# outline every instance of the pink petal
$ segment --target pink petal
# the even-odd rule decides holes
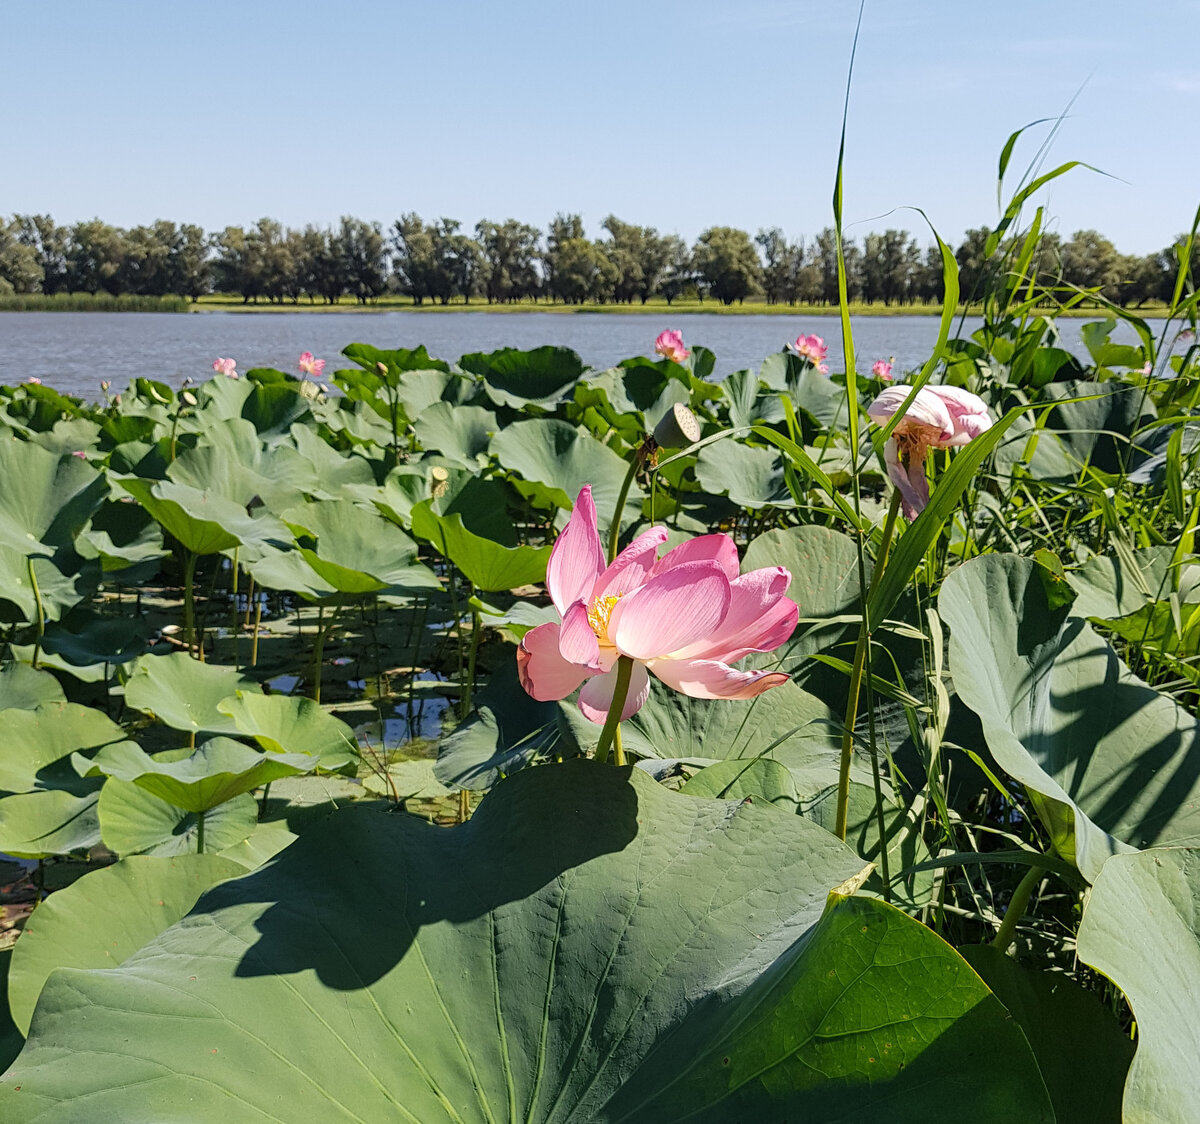
[[[722,621],[729,608],[731,597],[729,580],[715,561],[687,562],[652,578],[642,587],[616,604],[609,621],[608,634],[620,653],[642,660],[663,656],[695,643],[712,633]]]
[[[948,440],[953,436],[955,427],[948,407],[939,396],[930,392],[928,388],[923,388],[918,391],[914,400],[905,413],[903,419],[897,428],[921,425],[938,430],[943,440]],[[869,406],[867,412],[871,419],[881,426],[885,425],[902,406],[911,391],[911,387],[900,385],[885,388]]]
[[[686,562],[701,561],[715,561],[731,581],[738,577],[740,567],[736,545],[727,534],[710,534],[688,540],[671,550],[654,564],[650,572],[651,577],[655,576]]]
[[[771,651],[787,641],[794,631],[798,617],[798,606],[786,594],[792,577],[784,567],[771,567],[750,572],[731,582],[731,604],[725,618],[712,634],[700,642],[673,654],[674,659],[712,659],[727,663],[735,662],[751,652]]]
[[[970,392],[958,387],[942,385],[923,388],[939,398],[947,408],[953,423],[953,435],[943,440],[943,445],[964,445],[991,427],[992,421],[986,405],[979,397]]]
[[[558,650],[563,659],[575,665],[582,665],[594,670],[599,670],[599,646],[597,638],[588,619],[587,605],[582,601],[577,601],[568,608],[559,630]]]
[[[562,617],[573,602],[588,599],[597,578],[605,569],[604,555],[597,527],[596,513],[590,485],[585,485],[580,491],[568,523],[555,542],[547,567],[547,587],[554,604]]]
[[[741,671],[714,660],[684,660],[662,659],[650,663],[650,668],[659,679],[673,689],[694,698],[715,699],[749,699],[757,696],[769,689],[787,682],[790,676],[782,672],[760,671]]]
[[[528,694],[539,701],[552,701],[561,699],[572,693],[592,672],[587,668],[564,660],[559,652],[560,626],[554,623],[547,623],[536,627],[525,634],[517,652],[518,671],[520,682]]]
[[[628,593],[640,587],[646,580],[656,562],[658,547],[664,543],[668,536],[665,528],[653,527],[638,536],[626,547],[597,579],[591,593],[591,599]]]
[[[578,700],[581,711],[587,719],[597,724],[603,724],[607,717],[616,683],[617,673],[616,668],[604,674],[594,676],[583,686]],[[628,719],[640,709],[648,697],[650,688],[648,675],[644,664],[636,663],[632,667],[629,687],[621,717],[622,721]]]
[[[889,477],[901,493],[903,514],[911,523],[929,502],[928,482],[923,459],[917,464],[912,458],[907,469],[901,461],[894,438],[889,438],[885,445],[885,459]]]

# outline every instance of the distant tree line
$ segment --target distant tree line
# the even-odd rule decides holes
[[[600,239],[587,239],[579,214],[557,214],[546,232],[515,220],[477,222],[472,235],[448,217],[430,223],[409,212],[387,227],[347,216],[335,227],[286,228],[272,218],[207,234],[200,226],[163,221],[124,230],[95,219],[60,227],[47,215],[15,215],[0,222],[0,293],[79,293],[146,296],[177,294],[194,300],[213,291],[240,295],[243,301],[336,303],[348,298],[367,305],[386,293],[406,294],[416,303],[487,302],[644,303],[652,297],[710,299],[727,305],[757,296],[772,304],[834,304],[838,295],[836,246],[833,228],[791,242],[778,227],[750,233],[730,227],[711,227],[689,247],[682,238],[607,216]],[[1097,231],[1084,229],[1065,241],[1056,233],[1044,234],[1035,257],[1037,287],[1098,289],[1109,299],[1128,307],[1171,298],[1178,243],[1146,257],[1122,254]],[[943,297],[941,257],[936,247],[922,248],[907,231],[888,229],[844,246],[850,300],[895,305],[940,303]],[[963,298],[980,293],[988,228],[969,230],[956,251]]]

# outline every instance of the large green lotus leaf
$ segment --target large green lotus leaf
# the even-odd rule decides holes
[[[86,782],[94,788],[81,796],[66,788],[55,788],[22,793],[0,798],[0,853],[20,858],[37,859],[89,849],[99,843],[101,838],[98,816],[95,782]]]
[[[194,389],[198,402],[197,415],[205,419],[220,420],[239,417],[247,399],[254,389],[254,385],[243,379],[234,379],[215,377],[207,380]],[[169,394],[173,393],[164,384],[163,389]],[[123,395],[123,401],[129,396]]]
[[[39,599],[45,620],[56,621],[96,593],[102,577],[99,562],[83,560],[68,548],[60,548],[51,555],[50,549],[32,541],[19,550],[0,542],[0,619],[16,623],[23,621],[33,623],[37,619]],[[16,616],[3,606],[6,601],[17,608]],[[30,576],[31,567],[37,584],[37,594]]]
[[[264,503],[269,510],[276,511],[302,501],[305,494],[316,490],[317,478],[314,466],[287,443],[266,447],[250,422],[237,418],[206,426],[196,447],[181,453],[167,469],[168,478],[202,492],[218,495],[244,509]]]
[[[1123,1120],[1132,1124],[1193,1124],[1200,1101],[1200,1070],[1194,1062],[1200,1051],[1200,1022],[1196,1017],[1195,997],[1200,990],[1200,850],[1189,848],[1157,848],[1143,853],[1115,856],[1106,862],[1089,895],[1078,935],[1078,958],[1113,981],[1128,999],[1137,1023],[1138,1043],[1125,1088]]]
[[[318,576],[342,593],[355,594],[375,592],[391,587],[403,590],[441,589],[435,574],[417,561],[417,544],[405,533],[373,509],[361,507],[347,499],[304,504],[287,510],[282,515],[301,543],[300,553]]]
[[[565,396],[583,374],[585,367],[577,353],[566,347],[546,345],[529,351],[507,348],[489,353],[475,353],[463,355],[458,362],[462,369],[482,378],[487,396],[493,403],[520,411],[531,405],[550,409]]]
[[[768,531],[752,540],[746,549],[742,566],[743,572],[773,566],[784,566],[792,574],[788,595],[798,604],[801,621],[825,619],[859,612],[859,582],[857,552],[854,541],[842,533],[817,525],[806,525]]]
[[[39,904],[24,926],[13,955],[9,980],[9,1002],[14,1019],[23,1034],[27,1034],[36,1001],[50,973],[59,967],[107,969],[118,965],[193,908],[201,893],[219,881],[246,873],[244,867],[225,858],[204,854],[173,857],[131,857],[104,869],[92,871]]]
[[[1062,972],[1048,972],[1026,967],[991,945],[959,947],[959,951],[1014,1017],[1029,1041],[1050,1094],[1058,1124],[1097,1124],[1121,1121],[1122,1091],[1135,1045],[1094,993],[1086,991]]]
[[[266,368],[249,370],[244,380],[224,380],[239,386],[238,390],[225,389],[216,392],[223,400],[219,413],[221,420],[236,417],[248,421],[260,435],[276,440],[284,435],[292,424],[305,417],[309,413],[310,394],[315,396],[316,388],[282,372]],[[207,401],[206,408],[182,416],[179,431],[203,431],[212,421]],[[222,380],[214,377],[204,385],[220,384]],[[242,395],[239,408],[238,398]]]
[[[120,855],[145,854],[167,856],[197,852],[201,816],[169,804],[135,783],[108,778],[101,789],[98,805],[99,831],[107,848]],[[242,794],[203,813],[206,853],[221,852],[247,842],[256,829],[258,822],[258,804],[250,794]],[[155,754],[160,761],[178,760],[191,754],[188,749]]]
[[[48,432],[30,435],[30,442],[58,456],[72,455],[90,449],[95,445],[101,429],[99,424],[87,418],[77,417],[58,421]]]
[[[731,501],[739,506],[756,509],[767,507],[794,508],[795,503],[785,483],[782,458],[777,450],[752,446],[733,440],[724,440],[700,450],[695,470],[697,479],[704,490],[715,495],[727,495]]]
[[[147,646],[147,625],[140,617],[101,615],[83,607],[78,607],[63,620],[48,625],[41,641],[46,653],[59,656],[72,667],[88,668],[106,665],[110,675],[113,665],[127,663],[144,653]]]
[[[159,559],[166,555],[161,527],[143,507],[126,499],[119,499],[104,504],[93,516],[89,525],[76,540],[76,549],[85,557],[99,557],[105,574],[129,570],[133,566],[144,566],[147,570],[146,577],[152,577]],[[140,575],[135,573],[131,581],[136,584]],[[122,580],[129,580],[130,575],[122,573]]]
[[[572,762],[525,772],[505,782],[463,827],[448,830],[358,804],[311,828],[267,868],[209,891],[193,912],[113,970],[52,974],[38,1004],[26,1050],[0,1086],[0,1110],[16,1124],[49,1112],[60,1121],[191,1118],[451,1121],[526,1120],[879,1121],[928,1121],[930,1088],[972,1123],[1053,1120],[1025,1038],[978,978],[935,934],[880,902],[834,896],[823,910],[829,889],[858,872],[862,863],[831,835],[799,818],[735,802],[692,799],[667,792],[636,771]],[[294,1079],[265,1082],[283,1063]],[[356,877],[341,876],[351,855]]]
[[[489,539],[474,534],[466,528],[460,515],[440,516],[433,509],[428,500],[412,508],[412,526],[414,535],[431,543],[463,573],[476,589],[489,592],[502,591],[530,584],[544,582],[551,546],[536,547],[526,546],[506,547]]]
[[[397,349],[383,350],[367,344],[353,343],[344,348],[342,354],[359,364],[368,372],[377,376],[378,365],[382,363],[390,375],[398,377],[410,371],[422,372],[433,371],[448,373],[450,369],[449,364],[442,360],[431,357],[423,344],[414,349]]]
[[[65,695],[57,679],[48,672],[35,669],[25,663],[9,662],[0,667],[0,711],[11,708],[32,710],[44,703],[65,702]]]
[[[274,753],[307,754],[317,759],[322,770],[337,770],[359,758],[358,743],[351,728],[328,712],[312,699],[275,694],[240,691],[219,704],[220,711],[231,718],[241,735],[253,737],[264,750]]]
[[[507,471],[517,474],[521,479],[514,482],[518,490],[538,506],[570,511],[581,488],[586,484],[592,485],[599,526],[603,529],[610,527],[618,496],[629,467],[617,454],[586,432],[560,420],[550,419],[532,419],[507,425],[491,441],[490,452]],[[622,521],[623,525],[635,518],[642,507],[643,494],[635,483],[630,489]]]
[[[240,734],[239,730],[231,717],[219,710],[219,703],[241,691],[257,691],[257,685],[233,668],[202,663],[185,653],[176,652],[163,655],[147,655],[137,660],[125,685],[125,701],[128,706],[152,715],[174,729],[195,733]]]
[[[794,781],[786,767],[776,760],[766,757],[719,761],[702,769],[683,784],[679,791],[687,795],[723,799],[749,799],[765,801],[795,811],[799,800]]]
[[[623,725],[625,748],[640,756],[663,758],[698,758],[719,760],[769,755],[789,768],[801,797],[809,798],[837,780],[840,744],[833,715],[823,703],[789,681],[749,701],[694,699],[654,682],[648,700],[635,716]],[[575,727],[598,739],[600,727],[581,723]]]
[[[1044,428],[1035,433],[1035,420],[1030,414],[1018,419],[995,452],[997,469],[1008,471],[1018,462],[1025,463],[1034,479],[1067,483],[1078,478],[1081,468],[1087,465],[1105,472],[1118,472],[1125,458],[1134,461],[1136,448],[1123,435],[1131,434],[1155,418],[1156,412],[1151,398],[1128,385],[1117,382],[1100,383],[1075,380],[1049,383],[1042,389],[1038,405],[1058,404],[1048,414]],[[1083,401],[1066,401],[1078,397]]]
[[[29,443],[9,437],[0,437],[0,479],[7,483],[0,491],[0,545],[25,553],[37,542],[54,548],[70,546],[108,493],[108,486],[103,476],[85,460],[72,456],[59,456]]]
[[[370,464],[364,457],[352,454],[344,455],[323,440],[312,427],[295,423],[290,432],[297,454],[311,466],[313,477],[309,494],[318,499],[333,499],[343,495],[347,486],[364,485],[371,486],[375,484],[375,477]],[[281,455],[288,446],[278,445],[273,448]]]
[[[310,772],[318,759],[306,753],[265,753],[229,738],[215,737],[203,743],[186,757],[176,760],[164,760],[146,753],[133,742],[124,742],[102,749],[92,758],[86,771],[87,776],[106,776],[133,783],[167,803],[188,812],[201,813],[280,778]]]
[[[1011,555],[989,555],[961,565],[943,583],[938,609],[951,630],[950,667],[959,696],[980,718],[991,753],[1002,768],[1027,787],[1059,853],[1093,882],[1107,857],[1122,850],[1200,839],[1200,736],[1194,716],[1137,678],[1086,622],[1062,609],[1051,611],[1034,561]]]
[[[492,434],[499,428],[495,413],[480,406],[463,406],[439,401],[426,409],[413,420],[413,426],[418,440],[423,448],[434,451],[468,468],[476,469],[486,462],[488,445]]]
[[[374,795],[397,798],[401,800],[420,798],[427,799],[448,796],[453,791],[439,782],[434,774],[434,762],[429,759],[395,761],[387,766],[385,776],[375,771],[363,778],[363,788]]]
[[[155,481],[133,477],[113,477],[116,481],[140,502],[152,516],[188,550],[201,556],[231,549],[242,544],[264,541],[282,543],[290,542],[290,536],[278,520],[266,515],[252,516],[234,501],[219,494],[172,481]]]
[[[1174,548],[1165,545],[1130,552],[1125,556],[1094,556],[1077,569],[1067,572],[1066,579],[1077,594],[1071,611],[1079,616],[1114,619],[1134,613],[1170,594],[1174,588],[1169,571]]]
[[[63,769],[62,784],[42,774],[52,765],[73,753],[121,742],[126,738],[125,732],[101,711],[78,704],[62,701],[45,701],[31,709],[12,708],[0,711],[0,793],[20,793],[39,788],[75,787],[70,784],[70,774]]]

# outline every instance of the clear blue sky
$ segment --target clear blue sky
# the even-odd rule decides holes
[[[708,225],[779,226],[791,235],[810,235],[828,223],[844,86],[857,4],[803,0],[506,0],[347,1],[1,0],[5,98],[0,118],[0,214],[49,211],[60,223],[96,216],[125,227],[165,217],[214,229],[268,215],[290,225],[334,223],[342,213],[389,223],[403,211],[462,219],[515,217],[543,228],[556,211],[579,211],[593,234],[607,213],[692,239]],[[1046,196],[1060,232],[1095,226],[1131,254],[1159,249],[1190,224],[1200,198],[1200,1],[1012,0],[1002,5],[956,0],[868,0],[852,92],[847,144],[846,217],[856,234],[894,224],[922,235],[920,216],[892,208],[919,205],[952,243],[970,226],[995,222],[995,162],[1007,133],[1036,118],[1055,115],[1084,87],[1050,154],[1051,164],[1079,158],[1119,179],[1077,169]],[[1018,175],[1037,149],[1036,141],[1019,147],[1012,167]]]

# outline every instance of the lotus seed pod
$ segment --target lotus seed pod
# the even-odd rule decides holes
[[[658,447],[672,449],[692,444],[700,439],[701,433],[700,423],[692,411],[683,403],[676,403],[663,417],[654,430],[653,437]]]

